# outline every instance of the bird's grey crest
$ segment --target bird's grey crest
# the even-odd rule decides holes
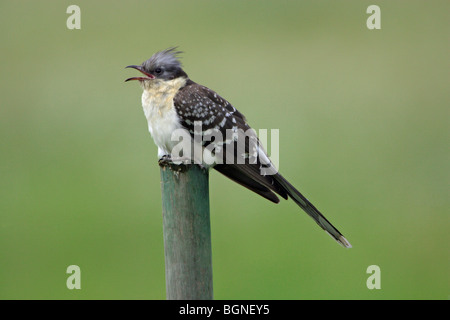
[[[172,47],[156,53],[149,59],[142,63],[143,68],[149,71],[155,68],[160,67],[166,68],[164,69],[169,70],[181,69],[182,64],[179,59],[179,55],[183,52],[181,51],[177,51],[177,47]]]

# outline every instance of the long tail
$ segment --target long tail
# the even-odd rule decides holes
[[[276,181],[285,189],[287,193],[299,207],[300,207],[311,217],[316,221],[316,223],[341,245],[346,248],[351,248],[352,246],[342,234],[326,219],[314,205],[310,202],[294,187],[280,174],[278,173],[273,176]]]
[[[236,182],[258,194],[275,203],[280,202],[276,194],[286,199],[289,197],[311,217],[316,221],[316,223],[341,245],[346,248],[351,248],[352,246],[340,232],[323,216],[315,206],[311,203],[279,173],[272,175],[261,175],[259,171],[259,166],[253,165],[222,165],[217,164],[214,168],[215,169]]]

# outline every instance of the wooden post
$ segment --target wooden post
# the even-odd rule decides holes
[[[165,260],[166,290],[166,300],[206,300],[213,299],[211,238],[209,204],[209,192],[208,171],[201,168],[197,165],[176,165],[166,162],[160,161],[162,200],[163,225]]]

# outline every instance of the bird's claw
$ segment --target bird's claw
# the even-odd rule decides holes
[[[174,164],[177,165],[187,165],[191,163],[191,159],[188,157],[173,157],[170,155],[163,155],[158,161],[159,164],[162,165]]]

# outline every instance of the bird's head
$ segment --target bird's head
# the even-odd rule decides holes
[[[183,71],[181,63],[178,57],[182,52],[178,51],[176,47],[173,47],[156,53],[149,59],[145,61],[140,65],[130,65],[125,68],[133,68],[141,72],[142,76],[128,78],[124,81],[139,80],[144,87],[150,86],[154,82],[172,80],[181,77],[187,78],[187,74]]]

